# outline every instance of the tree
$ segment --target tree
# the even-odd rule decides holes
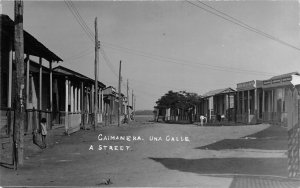
[[[171,90],[169,91],[159,99],[156,102],[157,105],[156,108],[161,109],[169,109],[167,108],[176,109],[180,109],[186,111],[190,111],[188,110],[194,109],[195,105],[197,105],[200,101],[200,99],[201,97],[195,93],[191,93],[184,91],[174,92]]]

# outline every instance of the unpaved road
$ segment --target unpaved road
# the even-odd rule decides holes
[[[1,171],[1,185],[52,186],[98,186],[105,178],[110,178],[112,183],[108,186],[183,186],[212,187],[230,187],[233,179],[232,174],[240,174],[286,176],[286,150],[267,150],[251,148],[242,148],[215,150],[210,150],[204,146],[226,139],[235,139],[253,134],[269,127],[269,125],[263,125],[224,127],[198,127],[194,125],[161,124],[156,123],[131,126],[109,127],[100,128],[95,132],[91,130],[87,131],[80,131],[69,136],[62,137],[56,145],[26,158],[25,165],[16,172],[11,170],[0,167]],[[134,141],[98,141],[98,134],[102,134],[101,139],[105,136],[139,136],[144,140]],[[130,146],[129,151],[98,150],[99,145],[116,146]],[[166,136],[182,138],[187,137],[189,141],[166,141]],[[149,141],[152,136],[157,138],[161,137],[162,141]],[[92,144],[94,150],[89,150]]]

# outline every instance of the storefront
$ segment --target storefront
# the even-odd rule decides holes
[[[286,102],[288,100],[289,94],[288,96],[288,91],[292,88],[294,88],[293,82],[300,79],[300,74],[297,72],[293,72],[291,73],[285,74],[273,77],[267,80],[264,80],[262,84],[262,116],[263,122],[266,122],[276,124],[281,124],[286,125],[287,121],[287,117]]]
[[[236,97],[237,101],[236,112],[236,121],[242,123],[251,124],[255,124],[259,122],[261,122],[262,116],[262,81],[256,80],[240,83],[237,84],[237,90]]]

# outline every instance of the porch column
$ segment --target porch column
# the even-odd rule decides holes
[[[80,97],[80,105],[81,119],[81,125],[83,128],[84,120],[83,114],[84,112],[84,108],[83,104],[84,96],[84,89],[83,82],[81,82]]]
[[[100,111],[101,107],[101,91],[99,88],[98,95],[98,106],[97,110],[98,108],[98,112],[100,115],[101,109]]]
[[[256,87],[254,90],[254,111],[255,119],[258,119],[258,93],[256,92],[258,92]]]
[[[242,114],[241,112],[242,117],[243,117],[245,110],[245,106],[244,95],[244,91],[242,91]]]
[[[30,61],[28,53],[26,56],[26,61],[27,59],[26,64],[26,109],[30,108],[29,107],[29,85],[30,81],[29,77]]]
[[[228,115],[227,116],[228,119],[227,120],[229,121],[231,113],[230,115],[230,94],[228,94],[227,97],[228,97],[228,101],[227,112]]]
[[[84,110],[84,104],[83,106],[84,102],[84,86],[82,81],[81,83],[80,98],[80,111],[83,112]]]
[[[237,96],[236,94],[237,98],[237,110],[236,114],[239,114],[240,110],[240,101],[239,97],[240,93],[241,92],[237,91]]]
[[[40,56],[39,61],[39,110],[42,110],[42,59]]]
[[[8,85],[8,102],[7,104],[8,108],[11,108],[11,104],[12,92],[12,66],[14,58],[14,53],[11,49],[9,56],[9,70]]]
[[[247,103],[248,107],[247,113],[248,115],[248,123],[250,123],[250,111],[251,113],[250,109],[251,111],[250,106],[250,90],[248,90],[247,95],[247,99],[248,105]]]
[[[53,109],[53,82],[52,77],[53,79],[52,70],[52,61],[49,61],[49,69],[50,75],[49,73],[50,79],[49,77],[50,81],[50,125],[51,129],[52,129],[53,113],[52,115]]]
[[[81,103],[80,98],[81,100],[81,89],[80,85],[78,85],[77,90],[78,95],[77,98],[77,110],[79,113],[81,108],[80,107]]]
[[[70,93],[71,97],[70,95],[71,99],[71,112],[74,112],[74,87],[72,83],[71,84],[71,91],[70,89],[71,95]]]
[[[264,116],[265,108],[265,92],[266,91],[262,90],[262,113]]]
[[[68,98],[69,94],[69,82],[67,77],[65,77],[65,130],[67,134],[68,126],[68,111],[69,97]]]
[[[78,108],[77,109],[78,105],[77,107],[78,104],[78,100],[77,102],[78,96],[78,92],[77,87],[78,86],[74,85],[74,112],[77,112]]]
[[[91,104],[92,108],[91,112],[94,112],[95,105],[94,101],[96,100],[94,100],[95,96],[95,92],[94,94],[95,91],[93,86],[92,88],[91,97]]]
[[[103,94],[103,90],[101,90],[101,112],[103,115],[104,107],[104,103]]]
[[[52,63],[53,62],[49,61],[49,73],[50,79],[49,77],[50,81],[50,111],[52,114],[53,108],[53,76],[52,67]],[[51,120],[52,122],[52,119]]]
[[[271,92],[271,111],[274,112],[274,89],[272,89]]]

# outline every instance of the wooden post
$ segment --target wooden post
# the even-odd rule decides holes
[[[227,107],[228,113],[228,118],[227,116],[229,122],[230,116],[230,94],[227,95],[228,99],[228,109]]]
[[[244,94],[244,91],[242,91],[242,111],[241,116],[242,114],[241,118],[242,116],[242,121],[244,124],[244,120],[245,108],[245,101],[244,96],[245,98]]]
[[[256,87],[254,90],[254,112],[255,124],[258,118],[258,92]]]
[[[71,81],[70,88],[70,102],[71,108],[70,112],[73,113],[74,111],[74,87],[72,82]]]
[[[247,113],[248,119],[248,123],[250,123],[250,109],[251,111],[250,106],[250,90],[248,90],[247,93],[247,107],[248,105]]]
[[[26,56],[26,61],[27,59],[26,64],[26,109],[30,108],[29,107],[29,84],[30,80],[29,77],[30,65],[30,61],[28,53]]]
[[[65,132],[68,133],[68,127],[69,129],[68,124],[68,113],[69,97],[69,84],[68,77],[65,77],[65,87],[66,85],[65,90]]]
[[[80,98],[80,105],[81,119],[81,127],[83,127],[84,121],[84,100],[83,102],[84,98],[84,86],[82,81],[81,84],[81,88],[80,93],[81,91]]]
[[[11,103],[12,99],[11,101],[12,95],[12,66],[14,58],[14,53],[12,49],[11,50],[11,54],[9,56],[9,70],[8,85],[8,105],[7,103],[8,108],[11,108]]]
[[[17,154],[17,164],[23,165],[24,161],[23,156],[24,158],[24,129],[25,111],[24,102],[26,102],[26,97],[24,89],[25,85],[24,70],[24,49],[23,26],[23,0],[15,0],[14,6],[15,16],[14,39],[15,54],[16,66],[16,72],[17,70],[15,86],[16,90],[14,98],[15,105],[16,109],[15,114],[15,120],[14,141]]]
[[[129,115],[130,117],[129,111],[129,107],[128,107],[130,103],[129,102],[129,82],[127,78],[127,110],[126,108],[127,112],[126,115],[127,113],[127,119],[128,123],[130,120]]]
[[[53,117],[53,113],[52,115],[53,111],[53,80],[52,65],[52,61],[49,61],[49,73],[50,71],[49,75],[50,79],[49,77],[50,81],[50,122],[49,120],[50,124],[50,128],[52,128],[53,124],[52,125]]]
[[[40,56],[39,61],[40,65],[39,72],[39,100],[38,105],[39,103],[38,107],[39,111],[38,120],[38,128],[40,125],[41,117],[42,103],[43,99],[42,101],[43,96],[42,96],[43,80],[43,70],[42,63],[42,59]]]
[[[98,70],[99,52],[100,44],[99,46],[98,35],[97,20],[97,16],[95,19],[95,95],[94,112],[94,131],[96,128],[96,126],[98,122],[97,114],[98,110]]]
[[[118,126],[120,126],[121,121],[120,114],[121,116],[122,103],[121,88],[121,62],[120,60],[119,67],[119,75],[118,90],[119,96],[118,111]]]
[[[265,110],[265,92],[266,91],[262,90],[262,119],[264,122]]]
[[[239,114],[240,110],[240,100],[239,95],[240,97],[240,93],[241,92],[237,91],[236,95],[237,97],[236,98],[237,104],[236,102],[237,108],[236,114]]]

